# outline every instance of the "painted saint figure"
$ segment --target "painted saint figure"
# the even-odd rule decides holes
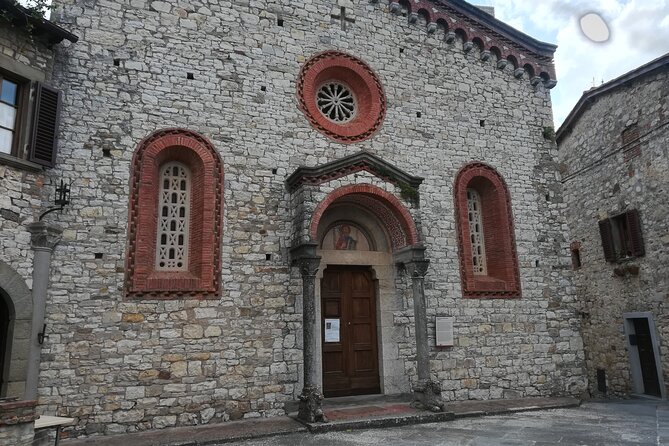
[[[356,246],[357,242],[351,235],[351,229],[349,225],[344,224],[336,228],[339,236],[336,242],[335,247],[336,250],[356,250]]]

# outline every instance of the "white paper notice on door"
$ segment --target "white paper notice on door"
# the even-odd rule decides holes
[[[325,319],[325,343],[335,343],[340,342],[340,319]]]

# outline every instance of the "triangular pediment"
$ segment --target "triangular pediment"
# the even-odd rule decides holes
[[[386,181],[400,185],[406,185],[417,190],[424,178],[411,175],[379,157],[366,151],[365,151],[314,167],[302,166],[298,168],[286,179],[286,184],[289,191],[294,191],[305,185],[316,185],[324,183],[361,171],[366,171]]]

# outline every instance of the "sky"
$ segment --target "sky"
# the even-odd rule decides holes
[[[496,17],[517,29],[539,40],[558,45],[555,60],[558,84],[551,92],[553,104],[554,122],[557,129],[585,91],[617,77],[664,54],[669,53],[669,0],[468,0],[473,4],[494,6]],[[584,27],[586,33],[582,31],[580,19],[585,16]]]

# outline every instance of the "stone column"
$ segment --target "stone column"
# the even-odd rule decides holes
[[[441,388],[440,383],[431,380],[430,371],[429,340],[428,342],[426,300],[424,289],[424,281],[430,261],[426,259],[413,259],[405,263],[405,267],[412,280],[416,345],[416,356],[418,380],[414,388],[414,405],[426,409],[437,412],[443,411],[444,403],[441,397]]]
[[[303,358],[304,378],[303,389],[299,399],[298,419],[311,423],[321,421],[326,422],[322,409],[322,402],[323,396],[318,385],[319,378],[318,373],[318,363],[321,359],[318,355],[317,323],[315,299],[316,274],[319,268],[321,257],[316,255],[316,244],[305,244],[294,248],[291,252],[294,264],[299,267],[303,282]]]
[[[438,382],[432,381],[430,373],[430,365],[429,346],[427,328],[427,308],[424,287],[424,281],[430,262],[425,256],[425,248],[421,245],[415,245],[403,249],[395,253],[395,262],[404,266],[412,281],[412,290],[414,306],[414,316],[416,343],[416,358],[418,379],[413,389],[414,395],[414,405],[420,408],[435,411],[443,411],[444,403],[441,397],[441,387]]]
[[[424,288],[424,280],[429,264],[429,260],[415,260],[405,264],[405,267],[412,280],[412,286],[414,309],[417,371],[419,383],[430,379],[429,355],[427,327],[427,315]]]
[[[46,308],[46,304],[50,275],[51,256],[54,249],[61,239],[62,231],[60,227],[39,221],[28,225],[28,229],[31,234],[31,245],[34,251],[33,263],[32,288],[33,307],[31,337],[26,380],[25,399],[32,400],[37,399],[38,382],[40,365],[41,345],[38,340],[38,333],[43,332]]]

